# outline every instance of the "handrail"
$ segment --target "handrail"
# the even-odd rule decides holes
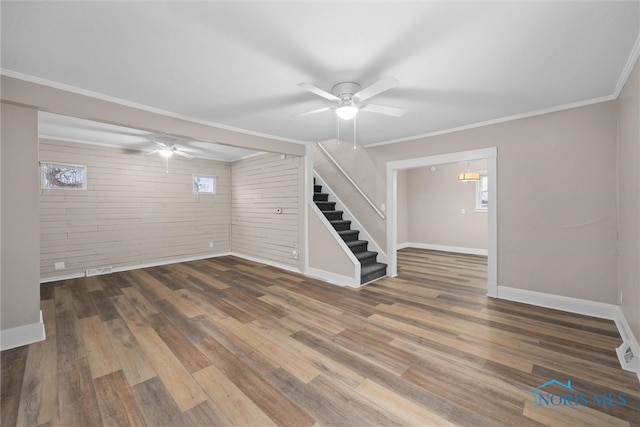
[[[319,142],[317,145],[333,164],[344,176],[352,185],[365,200],[382,219],[386,221],[386,217],[360,188],[347,173],[337,162],[325,148]]]

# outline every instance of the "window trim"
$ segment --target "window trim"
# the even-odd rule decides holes
[[[480,213],[484,213],[488,212],[488,178],[487,171],[479,171],[480,176],[480,180],[476,181],[475,204],[475,212]],[[482,206],[481,195],[481,183],[484,178],[486,180],[487,192],[487,202],[486,206]]]
[[[217,195],[217,182],[218,176],[216,175],[196,174],[192,174],[192,190],[193,194],[213,195]],[[212,191],[199,191],[196,183],[199,178],[208,178],[212,179]]]
[[[83,164],[76,164],[52,161],[40,161],[40,186],[41,190],[51,191],[52,190],[63,190],[80,191],[87,190],[87,166]],[[56,167],[62,168],[69,171],[80,172],[81,180],[78,180],[78,185],[75,186],[71,185],[56,185],[47,178],[47,170]],[[48,182],[51,185],[47,185]]]

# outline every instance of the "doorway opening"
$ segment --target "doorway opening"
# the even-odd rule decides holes
[[[487,296],[497,297],[497,190],[497,146],[488,148],[426,157],[387,162],[387,241],[388,275],[393,277],[397,276],[398,224],[398,179],[397,175],[398,171],[462,162],[466,162],[478,160],[486,160],[487,166],[487,187],[489,196],[487,210],[488,229],[487,244]]]

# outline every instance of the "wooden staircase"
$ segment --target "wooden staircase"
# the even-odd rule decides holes
[[[335,210],[336,203],[328,200],[330,194],[322,192],[322,185],[315,185],[315,177],[314,179],[314,191],[313,200],[334,228],[354,254],[361,264],[361,279],[360,283],[364,284],[385,276],[386,275],[387,264],[377,262],[377,252],[368,250],[368,241],[359,239],[360,231],[351,229],[351,221],[343,219],[343,211]]]

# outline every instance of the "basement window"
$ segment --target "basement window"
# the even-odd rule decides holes
[[[193,194],[216,194],[217,190],[217,176],[205,175],[199,175],[193,174]]]
[[[87,186],[86,177],[86,165],[48,162],[41,162],[41,189],[86,190]]]
[[[480,172],[480,179],[476,183],[476,201],[475,212],[488,212],[488,182],[487,171],[483,172]]]

